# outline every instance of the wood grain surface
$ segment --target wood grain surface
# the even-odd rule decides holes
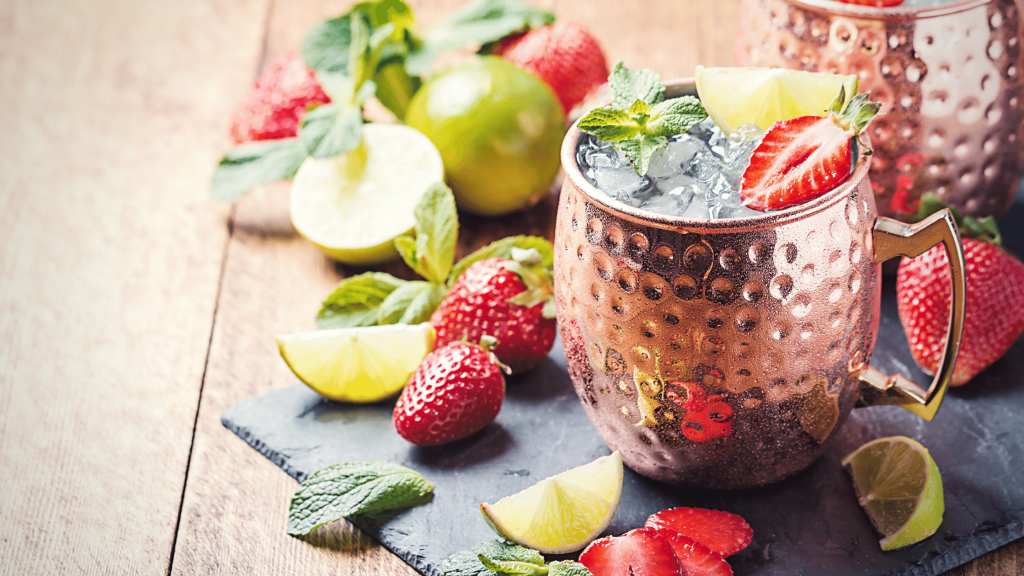
[[[229,116],[268,59],[298,47],[308,27],[349,7],[346,0],[94,0],[76,3],[51,0],[0,0],[0,217],[0,574],[416,574],[412,569],[343,520],[300,540],[284,534],[286,508],[297,483],[219,424],[220,411],[240,401],[297,382],[277,354],[274,334],[311,328],[321,300],[350,270],[333,263],[295,233],[287,217],[288,184],[262,186],[233,207],[208,201],[209,179],[217,159],[228,146]],[[739,0],[660,0],[656,1],[532,0],[592,29],[611,59],[654,69],[667,79],[692,75],[694,64],[730,65]],[[556,187],[542,205],[511,219],[461,217],[460,254],[512,233],[552,234]],[[1024,574],[1024,540],[949,572],[957,576]],[[425,28],[464,5],[465,0],[410,1]],[[411,272],[398,262],[384,268],[406,278]]]

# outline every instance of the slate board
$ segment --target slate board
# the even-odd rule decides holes
[[[749,548],[729,558],[736,575],[930,575],[942,573],[1024,535],[1024,337],[998,362],[965,387],[950,390],[934,422],[928,423],[897,407],[875,407],[855,410],[819,460],[802,473],[773,486],[749,491],[709,492],[679,489],[648,480],[626,469],[620,507],[607,533],[615,535],[640,526],[651,513],[676,505],[724,509],[742,515],[755,530]],[[327,402],[302,384],[245,401],[223,412],[222,423],[299,482],[323,466],[345,461],[386,460],[412,467],[436,485],[432,503],[380,518],[356,517],[353,522],[425,576],[441,576],[440,565],[445,557],[495,537],[478,514],[478,506],[524,489],[539,480],[610,453],[584,414],[569,379],[559,341],[547,360],[531,373],[508,380],[507,397],[497,421],[473,437],[441,447],[419,448],[404,442],[391,425],[392,402],[361,406]],[[905,550],[881,553],[877,537],[857,503],[849,480],[839,463],[843,455],[870,439],[898,434],[915,438],[928,447],[942,472],[946,509],[944,522],[936,535]],[[892,278],[886,280],[880,332],[872,364],[885,372],[899,371],[925,382],[928,378],[915,367],[899,324]],[[1024,195],[1018,194],[1017,203],[1003,222],[1008,248],[1024,255]]]

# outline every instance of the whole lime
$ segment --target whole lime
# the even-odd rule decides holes
[[[425,84],[411,100],[405,119],[406,123],[424,133],[440,151],[448,181],[460,208],[480,215],[500,215],[528,207],[544,196],[559,168],[559,149],[565,130],[564,114],[556,97],[542,81],[497,57],[484,56],[442,72]]]

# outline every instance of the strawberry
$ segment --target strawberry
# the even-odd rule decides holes
[[[663,529],[654,529],[670,543],[683,569],[686,576],[732,576],[733,572],[731,567],[719,553],[696,541],[671,530]]]
[[[1024,264],[998,247],[1001,239],[990,216],[981,222],[968,218],[959,219],[965,256],[966,294],[964,333],[951,384],[957,386],[964,384],[1002,356],[1024,331]],[[951,298],[950,271],[946,250],[940,244],[915,259],[903,258],[897,274],[898,312],[915,361],[923,368],[933,374],[939,368],[945,343]],[[922,199],[922,215],[932,210],[925,202],[935,202],[929,195]],[[987,236],[987,240],[968,237],[973,234]]]
[[[552,285],[549,271],[540,267],[540,254],[532,249],[519,254],[520,261],[497,258],[481,260],[469,266],[457,280],[430,319],[437,335],[436,346],[440,347],[459,340],[479,341],[485,334],[493,337],[498,341],[492,350],[500,362],[508,366],[514,374],[529,370],[537,365],[546,357],[554,342],[556,327],[553,311]]]
[[[458,343],[435,350],[426,356],[403,390],[393,412],[393,422],[399,435],[411,443],[423,446],[434,446],[465,438],[481,430],[495,419],[500,410],[504,398],[505,382],[500,368],[485,348],[467,343]]]
[[[709,397],[700,384],[693,382],[670,381],[667,396],[672,401],[680,406],[684,411],[681,425],[684,436],[695,442],[703,442],[731,435],[733,408],[724,401],[725,395],[716,394]]]
[[[653,529],[644,527],[627,532],[619,537],[608,537],[596,540],[589,545],[580,555],[579,562],[588,568],[594,576],[684,576],[682,570],[671,543]]]
[[[605,56],[599,44],[586,28],[574,23],[558,22],[545,26],[532,29],[522,34],[506,38],[497,44],[493,52],[518,67],[534,75],[546,83],[556,95],[566,113],[570,111],[607,80],[609,71]]]
[[[725,557],[745,549],[750,543],[754,533],[749,525],[738,515],[722,511],[697,508],[678,507],[661,511],[649,517],[644,526],[673,531],[699,542],[713,551]]]
[[[236,143],[292,137],[297,135],[300,120],[309,105],[316,105],[330,102],[330,98],[322,90],[313,71],[309,69],[298,54],[288,53],[272,60],[266,67],[252,90],[233,117],[231,131]]]
[[[893,7],[901,5],[906,0],[837,0],[840,2],[855,5],[877,7]]]
[[[820,196],[833,189],[847,179],[856,163],[855,139],[877,114],[881,104],[867,101],[867,94],[856,95],[843,107],[846,98],[845,88],[841,88],[839,96],[831,103],[826,117],[805,116],[777,122],[770,126],[755,149],[742,176],[740,194],[743,205],[761,211],[780,209],[799,204]]]

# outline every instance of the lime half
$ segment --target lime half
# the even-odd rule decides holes
[[[501,537],[544,553],[559,554],[573,552],[582,549],[604,531],[612,520],[620,499],[623,475],[621,456],[617,451],[610,455],[544,480],[519,493],[504,498],[494,504],[481,504],[481,511],[485,520]]]
[[[379,401],[394,395],[401,390],[423,359],[434,348],[435,334],[429,322],[415,325],[400,324],[303,332],[277,336],[280,354],[298,378],[324,397],[339,401],[362,403]]]
[[[709,115],[724,132],[734,132],[742,125],[753,123],[765,130],[775,122],[805,116],[826,116],[827,107],[839,93],[841,86],[845,86],[847,100],[857,93],[857,77],[853,75],[839,75],[770,68],[706,68],[697,65],[695,76],[697,91]]]
[[[291,221],[296,230],[332,258],[348,264],[366,265],[386,261],[397,255],[393,239],[412,230],[415,224],[414,210],[424,192],[432,185],[443,180],[444,174],[441,156],[429,139],[417,130],[402,125],[380,124],[365,124],[363,128],[363,144],[353,152],[335,157],[323,159],[308,158],[301,166],[292,183],[290,201]]]
[[[868,442],[844,458],[842,463],[852,478],[855,491],[859,501],[874,526],[884,537],[880,542],[882,550],[889,551],[905,547],[921,541],[935,533],[942,521],[944,510],[943,488],[939,470],[929,453],[920,443],[904,436],[893,436]]]

